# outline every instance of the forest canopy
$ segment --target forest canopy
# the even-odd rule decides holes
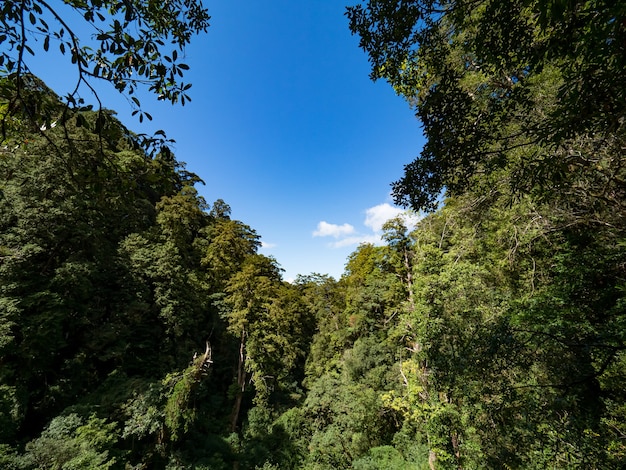
[[[398,202],[431,211],[413,227],[401,215],[384,224],[381,244],[361,244],[348,258],[340,280],[314,272],[285,283],[277,260],[259,253],[260,237],[253,228],[231,217],[231,207],[221,198],[209,205],[197,190],[202,178],[186,170],[167,146],[149,154],[110,111],[67,106],[35,76],[3,77],[0,90],[21,88],[23,104],[64,113],[64,126],[33,126],[30,111],[0,96],[5,135],[0,150],[0,467],[10,469],[241,469],[370,470],[515,468],[520,469],[622,469],[626,464],[626,232],[624,157],[624,94],[618,83],[624,68],[624,7],[618,2],[477,1],[442,4],[420,1],[372,0],[347,9],[351,25],[371,59],[373,78],[384,78],[411,103],[424,127],[427,145],[394,188]]]

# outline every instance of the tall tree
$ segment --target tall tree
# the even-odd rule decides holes
[[[228,323],[228,329],[231,334],[239,339],[239,352],[236,370],[236,396],[231,417],[231,433],[237,429],[244,392],[251,376],[261,400],[267,399],[271,385],[267,382],[275,378],[266,373],[265,361],[269,359],[264,350],[271,345],[266,344],[267,336],[274,335],[270,325],[272,318],[272,307],[281,278],[279,269],[273,260],[262,255],[253,254],[247,257],[240,271],[231,277],[227,285],[225,303],[226,309],[224,313]]]

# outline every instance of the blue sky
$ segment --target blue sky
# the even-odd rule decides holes
[[[162,129],[177,142],[173,152],[207,183],[197,188],[209,203],[221,197],[232,207],[232,216],[251,226],[262,236],[262,253],[274,256],[285,271],[284,279],[315,272],[341,277],[347,256],[363,241],[376,241],[381,223],[398,212],[390,200],[390,183],[401,176],[403,167],[417,155],[423,143],[419,124],[407,104],[385,83],[370,82],[367,57],[358,47],[358,38],[350,34],[342,0],[315,0],[298,2],[291,0],[204,0],[212,18],[208,33],[194,38],[184,60],[191,68],[183,80],[192,83],[190,104],[174,106],[160,102],[146,93],[141,95],[143,108],[154,117],[151,123],[138,124],[127,101],[112,90],[100,87],[100,96],[106,107],[117,110],[119,119],[138,133]],[[33,70],[60,94],[67,92],[75,79],[71,64],[61,65],[59,59],[39,54]],[[89,102],[94,102],[85,90],[83,97]]]

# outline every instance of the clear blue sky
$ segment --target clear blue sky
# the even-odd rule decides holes
[[[131,115],[130,105],[112,89],[101,91],[101,99],[130,128],[140,133],[162,129],[177,142],[174,148],[177,158],[207,183],[197,189],[210,203],[221,197],[233,208],[232,216],[255,228],[265,245],[260,252],[274,256],[285,270],[284,279],[315,272],[341,277],[347,256],[363,241],[375,241],[381,221],[399,209],[391,207],[390,183],[402,175],[403,166],[418,154],[423,142],[419,124],[407,104],[384,82],[372,83],[369,79],[369,67],[364,52],[358,48],[358,38],[350,34],[342,0],[204,1],[213,19],[207,34],[194,38],[184,60],[191,68],[184,80],[192,83],[191,102],[182,107],[158,102],[151,95],[142,94],[142,106],[155,120],[142,126]],[[60,66],[58,59],[39,55],[34,71],[61,95],[75,79],[70,64]]]

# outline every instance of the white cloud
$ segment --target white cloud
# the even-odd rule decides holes
[[[376,232],[380,232],[385,222],[397,216],[403,212],[400,208],[395,207],[387,203],[383,203],[365,210],[366,216],[364,224]]]
[[[313,237],[320,237],[331,236],[335,238],[345,237],[346,236],[352,234],[355,230],[353,226],[347,223],[341,225],[331,224],[324,221],[318,222],[317,230],[313,232]]]
[[[329,247],[336,248],[342,248],[352,246],[356,246],[362,243],[370,243],[376,245],[382,244],[381,234],[384,223],[393,218],[398,216],[402,217],[409,230],[413,229],[420,218],[417,214],[410,212],[406,212],[399,208],[395,207],[388,203],[382,203],[365,210],[365,218],[363,225],[369,229],[362,233],[357,232],[353,226],[347,223],[342,225],[332,224],[322,221],[318,223],[317,230],[313,232],[313,237],[334,237],[336,240],[328,244]]]
[[[264,249],[269,249],[273,248],[277,246],[278,245],[274,243],[270,243],[262,241],[261,242],[261,248]]]

